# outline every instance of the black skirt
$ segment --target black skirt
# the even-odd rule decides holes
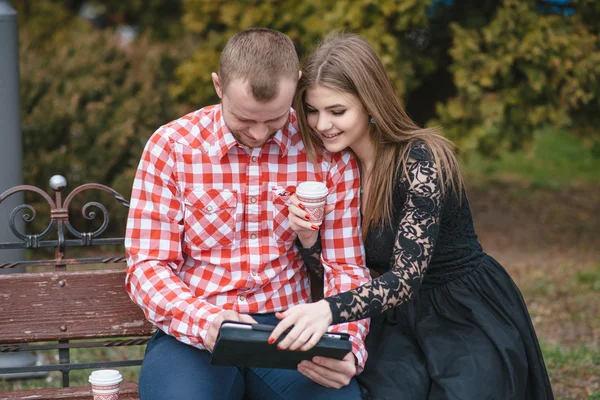
[[[383,399],[474,400],[488,399],[543,400],[554,398],[537,338],[521,293],[503,267],[490,257],[486,257],[482,264],[460,277],[438,286],[427,288],[425,279],[424,286],[412,301],[371,320],[371,329],[366,344],[369,355],[364,372],[358,378],[363,390],[363,399],[376,400]]]

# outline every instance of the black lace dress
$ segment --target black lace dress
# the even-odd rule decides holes
[[[407,167],[409,177],[399,177],[394,194],[394,228],[369,231],[365,245],[367,266],[381,275],[358,289],[326,299],[332,308],[334,324],[371,317],[371,328],[366,344],[369,355],[364,372],[358,378],[368,399],[454,399],[458,400],[483,399],[554,399],[536,335],[520,291],[502,266],[483,251],[475,233],[465,191],[460,198],[454,191],[442,194],[437,170],[424,145],[420,144],[412,149]]]

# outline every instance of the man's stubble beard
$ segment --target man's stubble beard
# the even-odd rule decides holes
[[[251,144],[246,142],[244,139],[244,135],[239,133],[235,131],[231,131],[231,132],[234,137],[238,142],[239,143],[250,148],[256,148],[261,147],[273,137],[276,135],[276,134],[281,128],[272,133],[268,135],[268,136],[263,142],[258,145]]]

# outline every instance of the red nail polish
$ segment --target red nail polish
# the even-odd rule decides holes
[[[269,344],[273,344],[275,340],[271,338],[269,338],[268,342]]]
[[[310,220],[310,214],[307,213],[305,216],[306,221],[307,220]]]
[[[306,210],[304,205],[300,203],[299,202],[298,207],[301,208],[299,209]]]
[[[319,227],[315,225],[311,225],[311,229],[315,230],[315,231],[319,230]]]

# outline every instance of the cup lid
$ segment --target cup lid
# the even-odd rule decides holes
[[[296,194],[302,197],[314,199],[318,199],[324,197],[328,195],[328,191],[327,187],[324,182],[312,181],[305,181],[297,185],[296,190]]]
[[[113,385],[119,383],[123,380],[122,376],[118,370],[106,369],[101,370],[97,370],[92,372],[89,378],[89,382],[95,385]]]

